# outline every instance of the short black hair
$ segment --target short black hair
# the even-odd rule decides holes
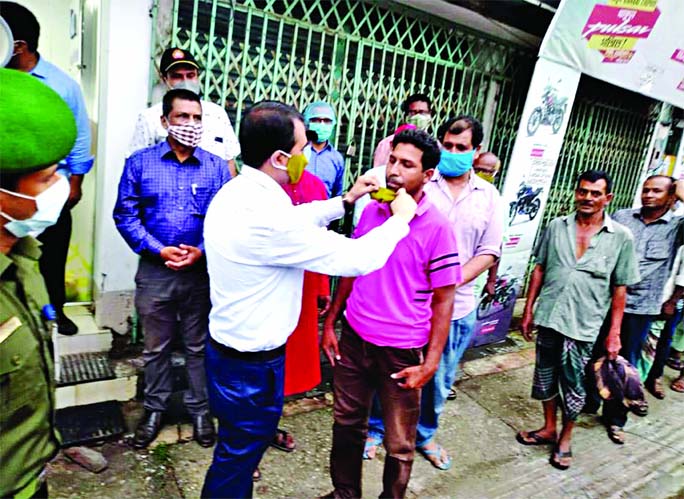
[[[392,143],[393,150],[399,144],[411,144],[422,151],[422,157],[421,162],[423,171],[436,168],[437,164],[439,163],[441,154],[439,145],[435,138],[422,130],[416,129],[405,130],[394,136]]]
[[[162,102],[162,108],[163,116],[168,117],[173,108],[173,102],[177,99],[196,102],[201,105],[201,101],[199,95],[189,90],[185,89],[170,89],[164,96]]]
[[[670,176],[661,174],[653,174],[655,175],[651,175],[645,179],[644,183],[649,180],[656,178],[664,178],[669,180],[670,184],[668,190],[668,194],[672,195],[675,194],[676,190],[676,179]]]
[[[605,171],[599,170],[588,170],[583,172],[578,175],[576,184],[576,188],[579,188],[580,182],[585,181],[593,183],[600,180],[604,180],[606,184],[606,195],[612,192],[613,183],[611,178]]]
[[[402,104],[402,110],[404,114],[408,114],[410,104],[417,102],[425,102],[428,104],[428,108],[432,111],[432,103],[430,98],[426,94],[422,93],[416,93],[409,96]]]
[[[241,121],[239,133],[239,139],[243,163],[254,168],[259,168],[274,152],[280,150],[288,153],[295,146],[295,121],[299,120],[304,124],[304,117],[293,107],[278,101],[261,101],[247,111]]]
[[[40,32],[40,26],[34,14],[27,8],[15,2],[3,1],[0,4],[0,15],[7,23],[10,28],[14,40],[25,40],[29,51],[33,53],[37,51]]]
[[[437,137],[442,143],[447,133],[458,135],[462,133],[466,130],[470,129],[472,133],[472,147],[476,148],[480,146],[484,137],[482,124],[475,118],[469,115],[460,115],[454,118],[450,118],[439,127],[437,133]]]
[[[27,174],[27,172],[17,173],[5,173],[3,172],[0,176],[0,188],[15,192],[17,188],[19,181],[22,176]]]

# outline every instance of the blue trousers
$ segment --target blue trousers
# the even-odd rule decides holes
[[[653,315],[645,315],[625,313],[621,325],[621,339],[622,347],[620,353],[631,365],[636,366],[638,360],[641,356],[642,347],[649,331],[652,323],[657,317]]]
[[[237,359],[227,356],[208,343],[206,349],[206,365],[209,401],[212,412],[218,419],[218,437],[212,462],[206,476],[202,494],[202,498],[252,498],[252,474],[275,435],[283,407],[284,371],[284,354],[267,361],[257,361]]]
[[[423,387],[421,397],[421,411],[417,431],[416,446],[421,447],[427,444],[433,439],[439,424],[439,418],[443,410],[449,391],[455,380],[459,363],[473,336],[476,317],[476,313],[474,309],[472,312],[460,319],[452,321],[448,337],[438,369],[432,379]],[[380,403],[376,396],[373,403],[369,420],[368,438],[384,439],[384,428]]]

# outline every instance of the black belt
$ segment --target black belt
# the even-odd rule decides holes
[[[268,361],[273,360],[284,355],[285,353],[285,344],[272,350],[249,352],[243,352],[219,343],[210,336],[209,341],[213,348],[225,356],[234,359],[253,362]]]

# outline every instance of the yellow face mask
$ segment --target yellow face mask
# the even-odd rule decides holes
[[[306,156],[302,153],[291,155],[283,151],[277,151],[288,157],[287,165],[284,167],[270,160],[273,167],[280,170],[287,171],[290,181],[290,183],[295,184],[299,182],[308,163]]]
[[[476,175],[481,178],[490,183],[493,183],[495,178],[495,174],[491,173],[479,172],[477,172]]]
[[[396,197],[396,192],[388,188],[384,187],[380,187],[378,190],[370,193],[370,197],[375,200],[381,202],[388,203],[393,201]]]

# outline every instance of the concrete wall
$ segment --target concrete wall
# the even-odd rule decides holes
[[[125,243],[115,228],[112,218],[112,212],[116,200],[118,183],[122,172],[127,145],[130,140],[138,113],[146,107],[149,84],[149,66],[151,33],[150,0],[100,0],[100,41],[99,60],[101,64],[99,78],[99,125],[96,220],[95,227],[95,257],[94,268],[96,319],[99,326],[110,327],[121,334],[128,329],[128,318],[134,313],[132,300],[134,285],[133,279],[137,265],[137,257]]]

